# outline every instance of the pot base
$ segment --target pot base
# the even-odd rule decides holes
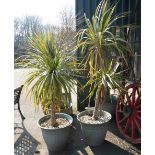
[[[105,111],[101,111],[104,113],[104,116],[108,117],[107,122],[102,123],[98,124],[87,124],[83,122],[81,122],[80,117],[91,112],[92,113],[94,112],[91,110],[92,111],[88,110],[90,111],[86,111],[79,113],[81,114],[78,114],[77,118],[80,123],[82,132],[85,139],[88,144],[88,145],[93,146],[97,146],[102,144],[105,138],[107,130],[108,130],[108,123],[111,119],[111,114]]]
[[[46,118],[51,116],[49,115],[47,115],[43,117],[38,121],[38,126],[41,128],[42,134],[46,144],[47,144],[48,149],[53,152],[56,152],[62,150],[66,145],[69,137],[70,131],[71,126],[66,126],[62,128],[54,128],[48,129],[50,128],[41,127],[40,124],[46,119],[48,119]],[[71,125],[73,121],[73,118],[69,115],[62,113],[56,113],[57,117],[63,118],[67,119],[70,123]]]

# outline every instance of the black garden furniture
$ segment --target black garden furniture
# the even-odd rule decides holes
[[[22,119],[23,121],[25,118],[22,113],[20,107],[20,97],[23,86],[22,84],[21,86],[15,89],[14,90],[14,105],[18,104],[18,109]]]

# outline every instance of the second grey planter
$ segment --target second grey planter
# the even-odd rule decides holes
[[[70,115],[62,113],[56,113],[56,116],[60,118],[66,118],[70,123],[70,125],[63,128],[51,129],[43,127],[40,126],[41,123],[49,117],[51,116],[49,115],[47,115],[43,117],[38,121],[38,125],[41,129],[43,137],[46,143],[48,148],[51,152],[55,152],[59,151],[63,149],[67,143],[70,133],[71,123],[72,125],[73,119]]]
[[[87,110],[82,112],[77,115],[77,118],[80,123],[82,132],[85,139],[88,145],[93,146],[97,146],[102,144],[105,138],[107,130],[108,130],[108,123],[111,119],[111,114],[105,111],[102,111],[107,118],[108,116],[108,121],[104,123],[98,124],[87,124],[83,122],[80,121],[80,117],[86,115],[84,114],[93,113],[93,111],[91,110]]]

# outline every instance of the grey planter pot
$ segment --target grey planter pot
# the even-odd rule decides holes
[[[89,113],[93,113],[93,111],[91,110],[88,111],[87,109],[86,111],[84,111],[78,114],[77,117],[77,118],[80,123],[82,132],[85,139],[88,145],[93,146],[97,146],[102,144],[105,138],[107,130],[108,130],[108,123],[111,119],[111,114],[105,111],[102,111],[104,114],[105,115],[109,118],[109,121],[106,122],[101,124],[87,124],[80,121],[80,117],[88,113],[89,111]]]
[[[43,137],[46,143],[48,148],[51,152],[55,152],[59,151],[63,149],[67,143],[69,137],[71,125],[64,127],[65,128],[52,129],[41,127],[40,125],[43,121],[49,117],[51,116],[49,115],[47,115],[43,117],[38,121],[38,125],[41,129]],[[69,120],[70,124],[72,124],[73,120],[73,119],[70,115],[62,113],[56,113],[57,116],[61,118],[67,118],[65,119]]]

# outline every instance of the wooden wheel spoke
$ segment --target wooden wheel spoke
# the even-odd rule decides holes
[[[140,124],[136,121],[138,120],[134,119],[134,122],[137,127],[138,130],[141,134],[141,129]]]
[[[132,103],[134,106],[136,93],[136,88],[134,87],[133,86],[133,90],[131,94],[132,94]]]
[[[140,120],[141,120],[141,115],[137,114],[136,117],[137,118]]]
[[[141,93],[140,93],[137,98],[135,102],[135,106],[141,104],[140,103],[141,97]],[[139,103],[140,104],[138,104],[138,103]]]
[[[133,120],[131,120],[131,137],[134,138],[135,136],[135,125]]]
[[[140,104],[136,106],[136,109],[140,109],[141,108],[141,104]]]
[[[128,118],[125,116],[120,120],[119,121],[120,124],[126,120]]]
[[[124,131],[124,133],[126,133],[131,122],[129,117],[129,119],[127,121]]]

